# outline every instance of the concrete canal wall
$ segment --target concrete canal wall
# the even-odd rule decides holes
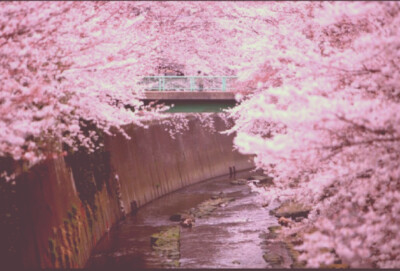
[[[165,126],[159,123],[154,123],[147,129],[130,126],[125,130],[132,139],[128,140],[121,135],[105,138],[105,148],[109,156],[108,162],[113,170],[102,187],[93,179],[92,186],[76,180],[68,160],[63,158],[47,161],[31,169],[17,180],[19,208],[22,219],[20,254],[22,266],[32,268],[83,267],[95,245],[109,229],[127,213],[155,199],[173,191],[206,179],[228,174],[230,166],[235,166],[237,171],[253,167],[250,157],[242,155],[233,150],[232,137],[205,129],[197,119],[191,119],[188,124],[189,129],[181,134],[176,134],[175,139],[171,138]],[[217,131],[224,131],[228,126],[219,118],[214,116],[214,124]],[[82,200],[82,191],[93,191],[94,196],[87,200]]]

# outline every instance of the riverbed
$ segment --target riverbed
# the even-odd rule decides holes
[[[262,258],[265,253],[262,234],[268,232],[268,227],[278,225],[277,220],[274,216],[269,215],[269,210],[275,206],[262,207],[262,197],[257,193],[252,191],[248,185],[232,185],[230,177],[226,176],[201,182],[176,191],[151,202],[140,208],[135,215],[128,215],[127,218],[112,228],[108,234],[99,242],[86,266],[92,268],[165,268],[166,259],[158,254],[154,250],[150,241],[152,235],[166,228],[179,225],[179,222],[170,221],[170,215],[185,212],[218,195],[234,199],[225,204],[220,205],[207,217],[197,217],[192,227],[188,228],[180,226],[179,249],[179,256],[173,268],[267,268],[272,267]],[[255,174],[252,172],[237,173],[236,179],[248,177]]]

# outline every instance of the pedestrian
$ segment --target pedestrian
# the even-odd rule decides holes
[[[201,76],[201,71],[198,71],[198,76],[197,74],[198,78],[197,81],[198,89],[200,92],[203,91],[204,87],[204,82],[202,77]]]

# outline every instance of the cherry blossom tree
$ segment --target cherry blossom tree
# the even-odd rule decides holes
[[[95,80],[94,76],[102,76],[101,72],[95,75],[90,69],[97,63],[99,70],[112,69],[127,63],[112,62],[109,55],[93,58],[99,53],[94,49],[99,41],[97,37],[102,23],[96,24],[96,20],[105,20],[108,10],[97,17],[96,9],[100,9],[101,3],[56,3],[20,2],[18,3],[2,3],[1,29],[1,67],[2,87],[0,100],[1,104],[1,139],[0,156],[9,155],[16,160],[23,159],[33,163],[44,158],[44,150],[49,148],[49,142],[59,139],[71,144],[75,137],[80,143],[90,147],[90,140],[82,134],[79,123],[80,117],[93,122],[106,131],[112,125],[117,127],[128,122],[140,123],[140,116],[136,113],[125,109],[124,104],[140,108],[140,103],[135,94],[124,90],[121,85],[114,87],[113,79]],[[86,31],[91,35],[90,41],[85,39]],[[86,50],[93,50],[91,59]]]
[[[160,74],[160,66],[182,66],[182,73],[193,76],[199,70],[210,75],[232,75],[241,62],[235,48],[240,48],[242,39],[235,36],[236,31],[244,37],[249,30],[242,27],[239,32],[227,18],[237,8],[226,3],[196,2],[1,2],[0,7],[0,124],[0,195],[3,210],[0,215],[4,238],[0,251],[9,260],[16,261],[19,220],[14,175],[14,161],[23,161],[28,168],[48,157],[52,158],[64,154],[63,150],[67,149],[85,160],[86,156],[80,155],[82,150],[92,152],[101,146],[101,133],[124,132],[125,125],[132,124],[146,127],[149,120],[162,118],[157,108],[144,107],[140,99],[143,85],[139,84],[142,76]],[[175,130],[184,129],[187,118],[176,114],[170,122]],[[97,187],[89,186],[91,194]],[[200,116],[207,123],[208,116]]]
[[[241,152],[256,154],[256,165],[275,177],[277,188],[266,192],[267,196],[280,195],[289,195],[314,206],[314,210],[306,222],[316,226],[318,231],[308,236],[301,248],[304,252],[302,257],[311,268],[333,263],[335,254],[352,267],[400,267],[399,205],[400,191],[399,151],[400,143],[400,105],[399,64],[400,41],[399,36],[400,4],[393,2],[332,2],[280,5],[276,11],[281,16],[274,35],[266,39],[271,43],[264,45],[266,54],[260,66],[243,70],[242,79],[245,84],[258,88],[252,95],[243,95],[241,105],[230,112],[237,122],[232,130],[238,132],[235,143]]]
[[[400,238],[398,226],[400,221],[399,152],[400,127],[399,48],[400,4],[393,2],[169,2],[0,2],[0,156],[36,163],[50,154],[62,154],[61,141],[75,150],[82,146],[90,150],[97,148],[97,132],[85,130],[85,123],[94,124],[101,132],[112,133],[113,129],[122,133],[124,125],[131,123],[145,127],[149,119],[162,117],[157,110],[145,107],[140,100],[143,85],[139,84],[142,76],[160,74],[160,67],[179,66],[180,72],[192,76],[199,71],[212,75],[240,75],[237,98],[242,104],[229,112],[236,124],[229,132],[236,132],[235,144],[241,152],[256,154],[256,165],[275,177],[276,188],[265,193],[278,196],[287,195],[313,205],[314,210],[305,224],[311,223],[319,229],[307,238],[302,248],[309,266],[316,267],[334,261],[334,252],[352,266],[399,267]],[[323,253],[321,248],[332,248],[333,253]]]
[[[110,133],[111,126],[123,133],[122,127],[129,123],[144,126],[143,121],[160,116],[153,110],[144,107],[140,100],[143,85],[138,84],[142,76],[159,74],[161,67],[171,65],[182,66],[182,74],[193,75],[199,71],[211,75],[234,75],[242,65],[259,56],[253,53],[258,50],[249,48],[267,28],[264,24],[260,3],[170,2],[5,2],[1,4],[0,35],[0,60],[2,87],[0,94],[0,155],[28,161],[32,164],[41,160],[47,155],[60,153],[59,140],[76,149],[78,145],[93,149],[94,132],[87,135],[82,130],[83,120],[92,122],[103,132]]]

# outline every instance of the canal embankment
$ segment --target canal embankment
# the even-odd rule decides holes
[[[215,131],[205,129],[197,119],[188,117],[188,129],[172,138],[164,125],[158,122],[151,123],[148,129],[131,126],[125,127],[130,140],[119,134],[114,137],[105,135],[105,148],[101,159],[84,160],[86,156],[74,161],[74,158],[62,157],[48,160],[20,175],[17,181],[18,207],[18,214],[21,218],[21,228],[19,232],[19,257],[23,267],[36,268],[60,268],[83,267],[88,259],[92,250],[101,238],[119,221],[133,211],[137,211],[142,206],[162,196],[197,182],[226,174],[234,167],[236,171],[252,168],[253,164],[249,156],[243,155],[233,149],[233,135],[225,135],[218,133],[227,129],[229,125],[216,115],[213,119]]]

